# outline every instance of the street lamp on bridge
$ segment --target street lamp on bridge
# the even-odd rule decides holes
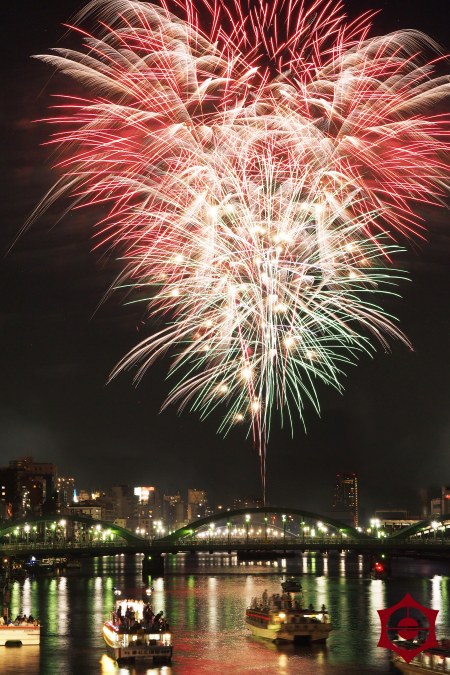
[[[284,514],[280,517],[282,517],[283,527],[283,543],[285,543],[286,537],[286,515]]]
[[[432,530],[433,528],[434,537],[434,541],[436,541],[437,533],[438,527],[439,529],[439,524],[437,521],[433,521],[431,524]]]
[[[251,517],[249,514],[247,514],[245,515],[246,531],[246,540],[248,544],[249,538],[249,525]]]

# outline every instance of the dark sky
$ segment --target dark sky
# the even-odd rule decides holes
[[[0,414],[0,464],[27,453],[43,461],[55,461],[61,475],[74,475],[80,489],[120,482],[157,485],[166,490],[202,487],[215,499],[259,493],[258,456],[239,430],[224,440],[216,434],[217,418],[202,423],[188,412],[179,417],[174,408],[158,414],[168,386],[165,377],[167,362],[155,366],[137,390],[126,374],[106,386],[107,375],[119,358],[138,341],[143,309],[126,307],[115,294],[94,313],[117,268],[116,263],[91,252],[91,214],[71,215],[58,222],[63,203],[42,217],[0,262],[1,287]],[[306,435],[299,423],[293,441],[288,432],[274,431],[268,449],[268,495],[271,502],[325,511],[331,498],[334,475],[338,470],[359,472],[362,505],[367,508],[407,507],[418,513],[422,489],[450,483],[449,272],[450,235],[448,211],[427,212],[428,241],[417,245],[404,259],[411,278],[401,286],[403,300],[393,301],[389,308],[400,318],[402,327],[414,345],[414,353],[395,343],[389,356],[379,350],[373,360],[364,357],[356,368],[349,368],[345,395],[323,389],[321,419],[309,411]],[[31,122],[45,115],[53,93],[68,88],[48,67],[29,57],[55,46],[65,32],[61,26],[83,3],[67,0],[22,0],[2,5],[3,68],[1,182],[4,189],[1,220],[1,251],[5,251],[42,195],[53,183],[51,150],[42,146],[50,130],[44,125]],[[382,9],[374,33],[413,26],[430,34],[449,49],[449,0],[347,0],[348,11],[353,15],[367,8]]]

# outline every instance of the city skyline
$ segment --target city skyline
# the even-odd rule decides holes
[[[188,483],[204,486],[208,492],[258,493],[259,485],[257,454],[237,430],[224,440],[216,434],[216,419],[202,423],[193,415],[177,416],[175,408],[158,415],[160,404],[169,386],[165,380],[167,363],[159,363],[137,390],[127,374],[106,387],[107,376],[118,359],[132,346],[141,327],[142,309],[125,305],[116,293],[95,312],[117,265],[90,250],[92,245],[87,213],[55,223],[63,209],[53,209],[23,235],[0,265],[4,289],[2,370],[6,383],[0,400],[0,446],[5,456],[17,457],[30,453],[68,467],[67,474],[81,474],[81,483],[90,480],[89,469],[111,484],[123,476],[126,483],[142,484],[138,477],[147,472],[155,474],[155,482],[177,483],[182,475]],[[396,507],[418,501],[420,488],[448,481],[449,421],[445,347],[449,337],[448,299],[450,291],[448,213],[443,210],[428,215],[428,243],[417,244],[418,251],[406,255],[412,283],[403,282],[400,288],[404,301],[393,301],[389,309],[401,319],[401,325],[416,349],[412,354],[404,346],[392,344],[391,356],[379,350],[372,361],[367,357],[348,371],[344,394],[322,390],[322,418],[308,410],[306,436],[299,427],[292,441],[289,432],[274,431],[268,454],[268,498],[272,503],[289,502],[315,508],[324,485],[332,486],[337,470],[357,471],[368,503]],[[2,251],[11,244],[27,216],[52,182],[50,152],[38,145],[48,137],[48,128],[31,120],[44,116],[61,81],[47,67],[28,58],[35,53],[47,53],[62,34],[60,26],[82,3],[68,2],[34,13],[31,1],[7,9],[11,33],[19,43],[4,75],[10,91],[3,127],[6,150],[2,166],[3,183],[10,198],[3,208]],[[443,43],[448,36],[439,18],[446,6],[439,0],[431,0],[426,18],[420,11],[419,3],[391,2],[345,3],[353,15],[368,7],[384,9],[376,22],[378,32],[401,27],[421,28]]]

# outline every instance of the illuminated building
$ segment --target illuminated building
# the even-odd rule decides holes
[[[99,500],[95,500],[87,501],[87,500],[77,504],[73,504],[65,507],[65,512],[71,515],[81,515],[90,517],[96,520],[107,520],[106,508],[104,504]]]
[[[337,473],[333,502],[333,514],[336,519],[349,524],[355,527],[359,526],[358,507],[358,484],[357,473]]]
[[[190,523],[195,519],[205,517],[206,513],[207,503],[207,496],[205,491],[196,489],[188,489],[187,514],[187,518]]]
[[[162,518],[167,527],[174,530],[184,526],[188,521],[186,515],[186,506],[179,493],[172,495],[163,495],[162,504]]]
[[[438,516],[450,514],[450,486],[441,486],[441,493],[440,497],[435,498],[431,500],[431,516]]]
[[[134,495],[137,500],[135,516],[139,527],[144,527],[147,529],[148,524],[151,530],[151,521],[161,517],[161,508],[157,489],[152,486],[140,486],[134,488]]]
[[[3,518],[21,518],[30,513],[40,514],[44,508],[48,513],[55,509],[54,496],[56,472],[56,466],[52,463],[35,462],[31,456],[9,461],[9,466],[0,468],[0,500],[2,505],[0,511]]]
[[[75,491],[75,479],[71,477],[57,477],[55,481],[55,485],[57,497],[58,509],[59,510],[63,509],[66,505],[71,503],[74,501]]]

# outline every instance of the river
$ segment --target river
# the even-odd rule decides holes
[[[141,597],[150,582],[141,575],[141,556],[120,555],[83,561],[82,568],[57,577],[28,579],[13,584],[11,596],[11,616],[24,612],[39,617],[42,624],[41,647],[0,648],[0,674],[5,675],[62,675],[157,674],[171,675],[248,674],[357,675],[399,672],[391,665],[390,652],[376,646],[381,632],[377,610],[394,605],[408,592],[418,601],[439,611],[436,630],[437,638],[450,637],[449,581],[450,567],[448,563],[408,560],[394,563],[392,578],[385,581],[369,579],[368,562],[360,556],[339,555],[321,556],[312,555],[273,564],[243,563],[222,556],[204,556],[188,563],[175,555],[168,561],[166,577],[153,580],[152,606],[156,611],[163,610],[174,632],[174,656],[172,665],[159,668],[144,666],[118,667],[105,653],[101,632],[103,622],[109,615],[114,603],[114,586]],[[266,641],[253,638],[245,627],[244,612],[251,599],[266,590],[279,593],[281,572],[290,573],[301,572],[305,603],[325,604],[330,612],[334,627],[326,646],[308,647],[276,646]]]

